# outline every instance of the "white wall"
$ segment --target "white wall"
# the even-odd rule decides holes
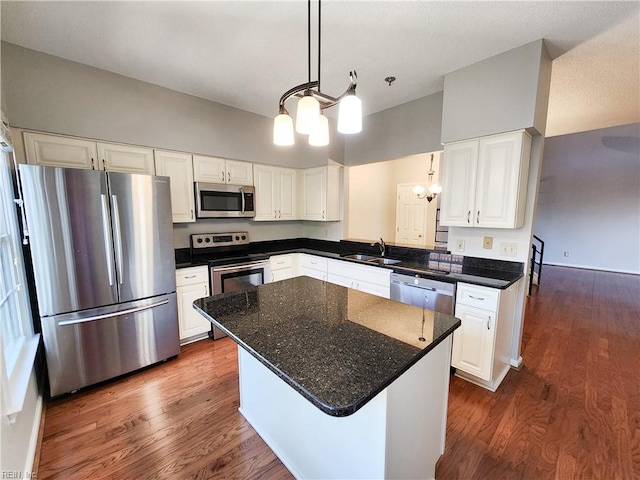
[[[545,241],[544,263],[640,274],[640,123],[628,125],[548,138],[545,147],[534,232]],[[563,252],[570,252],[566,258]]]

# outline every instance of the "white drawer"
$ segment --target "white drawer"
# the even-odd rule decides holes
[[[199,283],[209,283],[209,269],[206,265],[204,266],[192,267],[180,269],[176,270],[176,287],[187,285]]]
[[[493,312],[497,312],[500,292],[495,289],[473,285],[462,283],[458,283],[457,286],[456,299],[456,303],[474,307]]]
[[[301,267],[327,272],[327,258],[312,255],[304,254],[300,254],[299,265]]]
[[[293,267],[293,254],[288,254],[284,255],[276,255],[270,257],[270,269],[275,270],[289,268]]]
[[[328,263],[328,273],[342,276],[356,280],[362,280],[388,288],[390,284],[390,280],[391,270],[386,268],[356,264],[348,261],[340,260],[330,260]]]

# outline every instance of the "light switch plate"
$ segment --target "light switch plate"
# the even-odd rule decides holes
[[[486,249],[492,249],[493,247],[493,237],[487,236],[485,236],[483,240],[483,248]]]
[[[465,241],[460,239],[456,240],[456,251],[461,252],[463,252],[465,248]]]
[[[501,256],[516,257],[517,255],[517,243],[506,242],[502,242],[500,246],[500,252]]]

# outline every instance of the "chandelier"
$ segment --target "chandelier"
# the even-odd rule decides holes
[[[427,173],[428,177],[428,193],[425,193],[425,188],[420,185],[417,185],[412,188],[413,193],[417,195],[419,199],[427,199],[428,202],[431,202],[442,190],[442,186],[436,183],[433,183],[433,177],[435,173],[433,169],[433,164],[434,154],[431,154],[430,167]]]
[[[329,126],[328,119],[321,113],[326,109],[339,104],[337,131],[341,133],[348,134],[359,133],[362,129],[362,109],[361,100],[356,96],[357,74],[355,70],[349,72],[349,85],[346,91],[338,97],[333,97],[322,92],[320,87],[321,19],[321,2],[318,0],[318,54],[317,81],[311,81],[311,0],[308,0],[308,82],[296,86],[290,89],[281,96],[279,103],[279,113],[274,119],[273,144],[283,146],[289,146],[294,144],[294,134],[293,121],[285,106],[285,102],[292,97],[298,98],[295,130],[299,133],[308,135],[309,144],[313,146],[324,146],[329,144]]]

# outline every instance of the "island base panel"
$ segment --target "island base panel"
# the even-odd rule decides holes
[[[240,382],[240,412],[296,478],[342,479],[347,478],[434,478],[436,461],[444,451],[444,441],[448,395],[451,340],[451,335],[354,414],[344,417],[334,417],[323,412],[293,389],[241,347],[238,347]]]

